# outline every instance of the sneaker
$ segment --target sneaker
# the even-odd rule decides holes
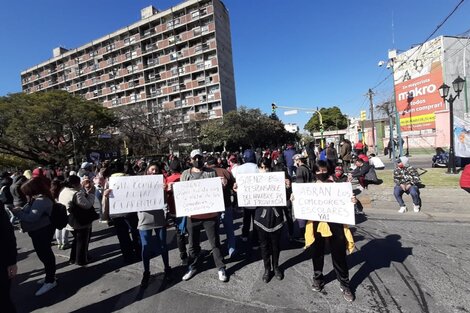
[[[57,286],[57,282],[55,281],[52,283],[44,283],[40,289],[34,294],[37,296],[38,296],[42,295],[46,293],[52,289]]]
[[[235,249],[233,248],[229,248],[228,255],[229,258],[232,258],[235,254]]]
[[[398,211],[398,213],[403,213],[407,212],[407,207],[406,206],[402,206]]]
[[[44,284],[45,282],[45,278],[40,278],[42,279],[39,279],[36,283],[40,285]]]
[[[182,258],[181,261],[181,265],[184,266],[188,266],[189,262],[188,258],[186,257],[187,258]]]
[[[143,276],[141,282],[140,287],[144,289],[148,287],[150,277],[150,273],[149,271],[145,271],[143,274]]]
[[[413,208],[414,212],[420,212],[420,205],[415,205],[414,203]]]
[[[225,282],[228,280],[226,275],[225,268],[220,268],[218,271],[218,277],[220,281]]]
[[[355,296],[354,295],[349,288],[346,288],[340,287],[341,292],[342,291],[344,299],[349,302],[353,302],[355,300]]]
[[[312,285],[312,290],[314,291],[321,292],[323,288],[324,284],[323,282],[318,280],[314,279]]]
[[[189,280],[196,274],[197,270],[193,268],[190,267],[186,274],[182,277],[183,282],[184,281],[188,281]]]

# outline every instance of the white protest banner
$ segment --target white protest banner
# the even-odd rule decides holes
[[[198,179],[196,180],[177,182],[173,184],[173,191],[176,209],[176,215],[177,217],[218,212],[225,211],[225,206],[222,188],[222,182],[220,178],[216,177],[217,178]]]
[[[282,206],[286,206],[286,199],[285,176],[284,172],[271,172],[267,173],[238,174],[236,179],[237,187],[237,198],[239,207],[251,207]]]
[[[300,219],[316,221],[321,221],[345,224],[355,225],[355,220],[354,205],[351,200],[353,194],[351,183],[292,183],[293,197],[293,206],[295,218]]]
[[[164,208],[163,175],[145,175],[143,176],[132,176],[110,177],[109,182],[109,187],[112,191],[109,196],[110,215],[133,212],[155,210]]]

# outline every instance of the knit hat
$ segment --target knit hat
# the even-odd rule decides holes
[[[43,171],[41,167],[37,167],[39,168],[35,168],[32,172],[32,178],[36,177],[40,177],[44,176]]]
[[[301,159],[305,159],[306,157],[301,154],[296,154],[291,158],[294,160]]]
[[[404,163],[402,164],[406,166],[408,163],[408,157],[404,156],[402,156],[398,158],[397,163]]]

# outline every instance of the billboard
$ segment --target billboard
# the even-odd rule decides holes
[[[435,111],[445,110],[445,105],[439,94],[438,88],[443,84],[443,77],[441,60],[442,46],[442,36],[407,51],[397,56],[394,65],[394,80],[396,103],[400,119],[401,130],[405,131],[435,129]]]

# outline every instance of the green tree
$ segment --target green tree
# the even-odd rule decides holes
[[[239,146],[256,148],[257,147],[278,146],[290,141],[296,140],[296,135],[288,132],[284,129],[284,125],[281,121],[270,118],[268,115],[264,114],[258,109],[248,109],[242,106],[239,110],[230,112],[224,115],[222,119],[210,121],[202,126],[201,131],[202,138],[202,143],[208,145],[213,145],[213,147],[221,147],[225,144],[230,150],[238,149]]]
[[[52,91],[29,94],[21,93],[11,94],[0,98],[0,148],[0,153],[14,156],[40,164],[48,164],[57,162],[64,163],[71,158],[83,156],[87,149],[96,148],[97,142],[97,134],[103,129],[117,125],[117,120],[112,111],[93,101],[88,101],[81,97],[75,96],[63,91]]]
[[[341,111],[337,106],[335,106],[328,108],[322,108],[319,110],[322,116],[323,128],[325,130],[329,130],[345,129],[347,126],[347,117]],[[314,113],[310,119],[304,127],[304,129],[310,132],[316,132],[320,131],[320,124],[319,117],[318,113]]]

